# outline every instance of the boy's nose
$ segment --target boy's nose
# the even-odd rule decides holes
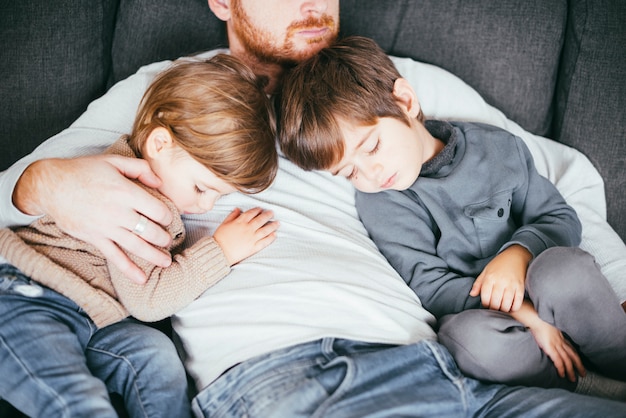
[[[366,177],[368,180],[376,182],[380,180],[379,177],[383,170],[383,166],[381,164],[374,162],[375,163],[371,163],[365,172],[366,172]]]

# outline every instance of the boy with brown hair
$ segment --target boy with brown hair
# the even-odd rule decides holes
[[[626,401],[626,384],[586,371],[579,353],[585,357],[587,367],[618,380],[626,377],[626,317],[613,291],[590,255],[579,249],[581,229],[577,216],[550,182],[536,172],[532,157],[521,139],[499,128],[478,124],[424,120],[416,94],[383,51],[369,38],[351,37],[336,43],[296,67],[285,78],[280,100],[280,145],[287,158],[306,170],[323,170],[348,178],[358,190],[356,199],[358,212],[374,242],[424,304],[439,320],[439,338],[454,356],[461,370],[471,377],[515,385],[559,387],[578,392]]]
[[[232,211],[210,237],[206,236],[191,246],[185,246],[185,232],[181,215],[207,213],[221,196],[234,192],[256,193],[270,187],[278,168],[274,114],[261,82],[248,67],[231,55],[218,55],[206,61],[190,60],[177,63],[160,74],[145,93],[130,135],[124,135],[107,150],[111,154],[144,159],[162,182],[158,189],[151,189],[138,182],[147,191],[164,202],[175,216],[168,228],[172,245],[162,249],[173,257],[170,267],[161,268],[129,253],[135,263],[142,268],[149,280],[144,285],[132,282],[94,247],[64,233],[48,215],[26,227],[0,230],[0,255],[12,264],[1,267],[12,271],[0,276],[0,304],[16,318],[0,323],[0,338],[24,366],[19,371],[4,369],[3,378],[13,381],[14,390],[2,396],[19,409],[32,416],[45,416],[58,408],[77,416],[117,416],[109,400],[104,382],[112,375],[113,364],[103,353],[99,362],[93,362],[94,352],[108,350],[95,350],[89,345],[100,339],[108,339],[107,347],[124,345],[136,378],[119,389],[130,416],[187,417],[191,413],[184,368],[169,339],[128,316],[144,321],[157,321],[170,316],[190,303],[208,288],[226,276],[233,265],[266,247],[274,241],[279,223],[272,221],[273,213],[259,208]],[[138,237],[145,232],[146,217],[141,214],[133,232]],[[54,393],[56,402],[45,402],[46,397],[37,395],[40,390]]]

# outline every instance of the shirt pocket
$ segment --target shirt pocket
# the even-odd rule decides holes
[[[484,201],[466,206],[464,210],[465,215],[472,220],[480,249],[483,258],[493,257],[504,244],[509,241],[516,229],[516,225],[511,216],[512,191],[507,190],[494,194],[488,199]]]

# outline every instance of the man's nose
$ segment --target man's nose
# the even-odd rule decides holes
[[[324,13],[327,9],[328,5],[328,0],[307,0],[303,2],[301,9],[302,13],[306,16],[311,15],[320,15]]]

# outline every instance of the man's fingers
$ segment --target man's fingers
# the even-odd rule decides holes
[[[114,243],[110,241],[98,243],[98,247],[106,259],[118,268],[124,275],[137,284],[145,284],[147,277],[143,271],[137,267],[121,249]]]
[[[144,235],[150,235],[152,231],[163,231],[160,227],[153,223],[148,221],[146,229],[142,235],[142,237],[131,231],[121,230],[119,236],[114,240],[128,252],[147,261],[149,263],[161,267],[168,267],[171,263],[171,257],[155,246],[144,237]]]
[[[166,226],[172,222],[172,215],[165,204],[143,189],[136,187],[132,194],[132,205],[137,212],[144,215],[151,220],[161,225]],[[132,179],[137,179],[149,187],[156,188],[161,185],[161,180],[154,174],[145,160],[127,158],[123,158],[116,156],[107,156],[107,161],[126,177]],[[159,243],[152,243],[159,246]],[[161,236],[161,240],[160,244],[163,244]]]
[[[161,181],[154,173],[147,162],[142,159],[137,159],[121,158],[117,156],[111,155],[107,159],[110,164],[117,168],[119,172],[128,178],[138,180],[145,185],[151,188],[157,188],[161,185]]]
[[[168,247],[171,241],[171,237],[167,231],[161,226],[154,222],[146,216],[134,212],[129,215],[129,219],[134,219],[128,223],[128,231],[137,236],[142,240],[157,247]],[[129,247],[129,243],[123,246],[136,255]],[[125,241],[117,241],[119,244]]]
[[[143,189],[138,187],[137,193],[133,195],[133,207],[137,213],[136,217],[130,223],[133,225],[129,228],[132,230],[140,220],[139,216],[140,214],[145,216],[153,223],[157,223],[163,226],[169,225],[172,221],[172,214],[165,204]],[[153,234],[160,239],[159,243],[154,242],[152,244],[164,246],[163,241],[164,236],[158,234]]]

